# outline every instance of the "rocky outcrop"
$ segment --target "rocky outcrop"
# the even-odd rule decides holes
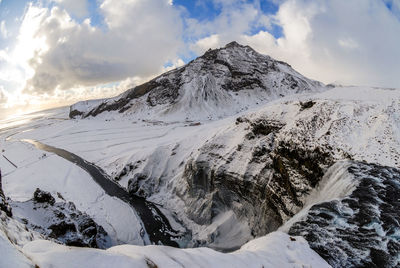
[[[83,112],[76,109],[72,109],[71,107],[69,114],[69,118],[75,118],[79,116],[82,116],[83,114]]]
[[[7,216],[12,217],[12,210],[8,203],[3,191],[2,184],[2,178],[1,169],[0,171],[0,211],[1,211],[5,212]]]
[[[36,189],[31,200],[24,202],[12,202],[12,206],[15,212],[15,217],[27,226],[28,229],[38,232],[48,238],[53,239],[67,245],[73,246],[99,248],[106,248],[110,246],[110,239],[104,229],[86,214],[76,209],[75,205],[71,202],[64,202],[60,194],[61,201],[57,203],[55,198],[48,192]]]
[[[37,203],[42,203],[46,204],[46,203],[51,205],[52,207],[55,203],[55,199],[49,192],[43,191],[38,188],[37,188],[34,193],[33,200],[34,201]]]
[[[317,187],[327,168],[337,161],[346,159],[359,161],[368,160],[384,165],[397,166],[400,146],[397,136],[399,121],[399,103],[389,97],[387,102],[364,100],[344,100],[347,88],[338,93],[332,92],[321,93],[310,100],[310,95],[301,95],[295,99],[291,97],[273,103],[252,113],[248,113],[237,118],[224,120],[224,125],[211,122],[209,129],[206,122],[201,126],[202,131],[209,132],[191,145],[191,137],[181,141],[177,138],[172,142],[140,155],[132,158],[116,177],[126,184],[131,192],[147,197],[154,198],[166,207],[178,213],[190,230],[194,221],[197,225],[192,230],[206,229],[212,233],[204,244],[208,245],[222,233],[216,228],[212,230],[218,223],[219,216],[233,212],[237,221],[249,226],[252,236],[259,236],[274,230],[287,221],[303,207],[310,192]],[[366,95],[363,90],[356,94],[352,91],[351,95]],[[189,152],[183,152],[180,148],[190,148]],[[178,198],[169,201],[177,196],[184,201],[184,206]]]
[[[350,195],[342,199],[321,203],[313,206],[304,219],[294,224],[288,233],[292,235],[300,235],[306,238],[311,247],[318,253],[333,267],[400,267],[400,261],[400,216],[399,212],[400,208],[400,170],[395,168],[357,162],[354,162],[347,170],[353,175],[358,185]]]
[[[244,124],[243,140],[239,139],[239,144],[231,144],[225,136],[221,140],[216,139],[202,147],[198,157],[189,161],[186,165],[183,177],[188,185],[185,192],[181,194],[187,205],[187,213],[192,220],[199,224],[210,224],[217,215],[228,210],[233,210],[238,218],[248,222],[253,236],[260,236],[275,230],[302,208],[304,199],[317,184],[324,174],[324,169],[334,162],[329,152],[322,148],[306,149],[293,143],[277,142],[276,137],[284,125],[280,122],[263,119],[250,120],[243,118],[237,118],[237,124]]]

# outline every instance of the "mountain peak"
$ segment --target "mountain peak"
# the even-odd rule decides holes
[[[177,120],[200,120],[217,118],[235,114],[265,102],[287,95],[305,91],[315,91],[323,85],[316,81],[310,80],[295,71],[287,64],[257,52],[249,46],[244,46],[234,41],[221,48],[209,50],[202,56],[177,69],[170,71],[155,78],[146,83],[131,89],[117,97],[101,101],[96,105],[81,104],[72,106],[70,116],[95,116],[106,111],[117,111],[135,118],[153,119],[162,117]]]
[[[225,48],[234,47],[244,47],[244,46],[240,44],[235,41],[233,41],[225,45]]]
[[[230,48],[244,48],[249,46],[246,46],[242,45],[235,41],[231,41],[231,42],[226,44],[225,46],[221,48],[217,48],[215,49],[209,48],[206,52],[218,50]]]
[[[252,62],[253,67],[260,64],[262,65],[266,62],[270,62],[271,64],[275,61],[270,57],[259,53],[249,46],[245,46],[240,44],[235,41],[233,41],[222,47],[208,50],[201,56],[192,61],[187,65],[192,65],[198,63],[211,65],[220,64],[224,65],[231,69],[230,67],[235,66],[237,67],[244,64],[248,65],[248,63]]]

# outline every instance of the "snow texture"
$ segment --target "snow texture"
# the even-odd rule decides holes
[[[77,210],[75,206],[72,202],[56,202],[50,193],[36,189],[33,199],[23,202],[11,202],[14,218],[19,220],[25,224],[28,229],[37,231],[42,234],[48,239],[54,239],[64,244],[76,246],[102,248],[107,248],[111,246],[110,239],[102,227],[96,224],[88,215]],[[60,199],[64,198],[59,194]]]
[[[62,245],[55,244],[49,241],[38,240],[30,243],[24,246],[23,252],[32,259],[35,263],[41,267],[94,267],[98,268],[103,267],[157,267],[161,268],[174,267],[269,267],[321,267],[330,267],[325,261],[309,248],[307,243],[302,237],[291,237],[286,234],[279,232],[275,232],[265,237],[254,240],[244,245],[240,250],[227,254],[221,253],[208,248],[184,249],[179,249],[162,246],[148,246],[142,247],[127,245],[113,247],[105,251],[92,249],[84,249],[67,247]]]
[[[395,174],[400,163],[400,90],[364,87],[328,87],[303,77],[286,64],[259,54],[250,48],[233,43],[221,49],[210,51],[187,65],[160,76],[113,99],[83,102],[69,108],[47,111],[0,122],[0,152],[17,166],[0,157],[3,179],[4,201],[8,198],[14,202],[28,202],[36,188],[50,192],[60,203],[59,192],[67,202],[72,201],[78,210],[88,215],[109,234],[113,247],[106,250],[76,248],[55,244],[33,230],[24,230],[25,225],[2,214],[1,231],[6,234],[0,244],[8,251],[5,260],[36,264],[41,267],[57,266],[107,267],[117,264],[121,267],[175,267],[178,263],[186,267],[261,267],[330,267],[308,245],[302,237],[291,237],[277,230],[304,235],[312,247],[333,266],[368,264],[394,266],[396,262],[398,235],[395,226],[396,215],[381,219],[390,208],[390,198],[398,196]],[[51,153],[45,153],[21,140],[33,139],[71,152],[100,167],[113,179],[132,193],[142,196],[159,205],[175,229],[192,232],[186,246],[206,246],[223,251],[240,249],[228,254],[208,248],[178,249],[159,246],[141,246],[150,242],[140,236],[142,223],[136,213],[125,203],[109,196],[79,167]],[[353,199],[360,191],[367,197],[359,203],[374,219],[367,223],[351,218],[359,213]],[[317,222],[312,231],[318,231],[312,236],[307,222]],[[371,235],[373,245],[368,245],[364,235]],[[349,235],[337,236],[341,227]],[[321,215],[322,209],[335,219]],[[328,237],[333,244],[321,243]],[[330,253],[325,245],[333,248]],[[375,163],[370,166],[361,162]]]

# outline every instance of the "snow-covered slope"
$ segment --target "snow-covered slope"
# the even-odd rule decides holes
[[[101,101],[81,102],[71,106],[70,117],[86,116],[96,116],[107,111],[117,111],[132,118],[154,120],[194,120],[215,119],[259,106],[273,99],[296,93],[317,91],[324,87],[321,83],[306,78],[294,70],[287,64],[258,53],[248,46],[243,46],[233,42],[220,49],[210,50],[203,55],[184,66],[166,73],[144,84],[129,90],[118,97]]]
[[[151,246],[141,247],[129,245],[119,246],[111,248],[105,251],[90,249],[86,249],[70,248],[52,243],[48,241],[34,241],[24,246],[23,251],[35,263],[41,267],[86,267],[90,268],[111,267],[141,267],[145,268],[152,267],[166,268],[181,267],[255,267],[262,267],[269,268],[280,267],[284,268],[297,267],[311,267],[326,268],[330,267],[323,259],[310,249],[306,241],[300,237],[291,237],[281,232],[277,232],[250,242],[234,253],[228,254],[221,253],[207,248],[185,249],[178,249],[160,246]]]
[[[329,166],[338,160],[349,159],[372,162],[396,167],[399,150],[399,90],[347,87],[338,87],[319,93],[303,93],[278,99],[258,109],[220,120],[204,121],[200,124],[191,124],[184,122],[144,122],[116,113],[114,120],[92,117],[83,120],[61,121],[13,136],[14,140],[32,138],[73,152],[103,168],[124,187],[157,203],[163,205],[171,219],[178,218],[192,233],[192,245],[207,245],[217,248],[228,249],[236,248],[253,238],[275,230],[303,207],[308,195],[316,186]],[[7,183],[6,188],[14,197],[12,184]],[[13,174],[4,181],[11,182],[18,173]],[[17,146],[18,142],[7,146]],[[27,194],[31,196],[34,189]]]
[[[0,163],[3,177],[2,182],[3,189],[6,197],[11,199],[15,205],[22,204],[32,198],[37,188],[50,192],[57,202],[70,202],[74,203],[77,210],[84,212],[103,228],[111,238],[111,244],[115,245],[129,243],[141,245],[145,243],[140,235],[141,224],[135,211],[125,203],[106,194],[92,179],[86,172],[73,164],[53,154],[47,154],[36,149],[31,145],[18,141],[13,141],[5,142],[3,139],[1,143],[2,154],[7,156],[17,167],[13,166],[1,156]],[[29,211],[21,211],[14,216],[25,217],[30,223],[29,215]],[[33,122],[34,125],[42,125],[38,122]],[[49,123],[45,120],[43,127]],[[26,126],[29,129],[33,126]]]
[[[56,202],[54,197],[48,192],[37,189],[34,194],[32,199],[24,202],[11,201],[12,212],[15,219],[19,220],[25,224],[29,230],[33,230],[41,234],[47,239],[53,239],[67,245],[75,246],[101,248],[107,248],[111,246],[111,242],[109,237],[102,227],[95,223],[92,218],[86,214],[79,211],[73,202],[66,202],[63,200],[60,202]],[[59,198],[63,199],[62,195],[58,194]]]
[[[249,222],[249,210],[246,204],[254,202],[248,196],[257,196],[254,201],[267,200],[262,205],[252,204],[256,210],[253,215],[264,215],[271,226],[271,216],[266,216],[268,210],[265,206],[275,209],[273,214],[278,226],[302,207],[305,197],[315,186],[322,177],[327,166],[339,160],[348,159],[378,163],[384,165],[397,166],[400,149],[399,130],[400,126],[399,109],[399,91],[376,89],[348,88],[338,88],[312,96],[299,96],[278,101],[250,114],[236,118],[236,124],[232,125],[205,144],[186,166],[184,179],[187,184],[187,196],[192,196],[193,200],[189,199],[188,208],[192,208],[193,217],[201,206],[211,209],[206,215],[210,215],[212,211],[224,204],[237,210],[237,215],[243,215]],[[267,229],[266,222],[256,217],[254,222]],[[213,203],[206,206],[198,200],[205,200]],[[235,204],[233,194],[240,200],[240,205]],[[227,190],[229,194],[224,194]]]
[[[274,102],[254,112],[216,122],[184,128],[177,125],[175,129],[170,125],[163,128],[172,130],[160,142],[150,134],[151,125],[137,127],[149,134],[149,143],[139,139],[131,144],[132,154],[128,156],[127,144],[122,145],[127,152],[126,167],[116,169],[116,176],[123,185],[132,185],[131,192],[143,195],[164,205],[178,214],[192,230],[197,243],[220,247],[238,245],[244,240],[273,231],[288,220],[304,206],[308,194],[315,188],[329,166],[339,160],[348,159],[378,163],[382,165],[397,166],[400,147],[399,134],[400,121],[398,117],[400,93],[396,90],[347,87],[349,88],[335,88],[319,94],[303,94],[285,98]],[[238,231],[235,235],[226,230]],[[235,242],[228,239],[235,236]],[[137,149],[141,145],[147,149]]]
[[[363,87],[327,87],[303,77],[285,64],[259,54],[250,48],[233,43],[221,49],[212,50],[185,66],[167,73],[116,98],[79,104],[72,107],[70,114],[82,119],[66,120],[67,113],[34,118],[24,124],[8,124],[9,128],[0,131],[2,154],[12,160],[17,167],[0,157],[3,174],[3,194],[0,199],[2,214],[1,230],[12,234],[26,226],[28,239],[13,235],[0,239],[0,246],[7,250],[10,261],[35,264],[41,267],[75,265],[88,267],[115,264],[130,266],[173,267],[178,262],[185,267],[262,266],[267,267],[328,266],[309,247],[302,237],[290,237],[280,231],[303,236],[314,250],[334,267],[361,265],[396,267],[399,259],[398,226],[398,184],[400,145],[400,90]],[[31,204],[31,197],[36,188],[48,191],[60,202],[59,193],[106,231],[113,247],[105,250],[70,248],[47,241],[31,241],[45,238],[46,232],[39,234],[32,227],[35,215],[25,213]],[[31,139],[71,152],[101,168],[132,195],[142,196],[157,205],[175,229],[187,229],[186,246],[195,248],[185,250],[154,246],[145,247],[119,244],[143,245],[151,243],[143,230],[140,216],[122,201],[108,195],[79,167],[51,153],[45,154],[22,140]],[[11,218],[5,214],[10,206],[15,208],[15,217]],[[31,218],[26,225],[21,217],[23,213]],[[210,250],[234,251],[228,254]]]

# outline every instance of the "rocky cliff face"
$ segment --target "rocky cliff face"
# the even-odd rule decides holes
[[[86,214],[76,209],[75,205],[71,202],[62,201],[62,196],[59,196],[62,202],[56,202],[55,198],[50,193],[37,189],[32,199],[24,202],[19,202],[13,201],[12,205],[14,213],[14,218],[22,222],[30,230],[42,234],[45,238],[55,240],[67,245],[73,246],[99,248],[108,248],[111,244],[110,239],[104,229],[95,222]]]
[[[214,119],[222,116],[231,115],[266,102],[276,98],[295,93],[316,91],[324,86],[320,83],[306,78],[295,71],[287,64],[258,53],[250,47],[239,45],[235,41],[220,49],[209,50],[202,56],[179,68],[166,73],[144,84],[129,90],[118,97],[102,101],[96,106],[80,103],[71,107],[70,118],[78,116],[84,117],[93,116],[109,111],[117,111],[128,115],[133,118],[152,119],[163,117],[173,119],[186,119],[190,120],[203,119]]]
[[[290,228],[289,235],[300,235],[306,238],[312,248],[318,253],[333,267],[400,267],[400,242],[399,238],[400,226],[400,216],[398,212],[400,208],[400,202],[398,198],[400,193],[400,169],[371,164],[354,162],[348,168],[348,172],[354,176],[356,188],[350,195],[344,198],[314,205],[304,219],[297,222]]]
[[[256,237],[275,230],[291,218],[304,207],[309,195],[318,185],[329,166],[340,160],[353,159],[360,161],[373,161],[382,165],[397,165],[400,145],[395,133],[400,122],[397,116],[400,106],[391,97],[384,101],[345,100],[344,89],[312,96],[304,95],[272,103],[257,111],[236,117],[235,120],[225,122],[223,127],[217,129],[204,127],[202,131],[213,132],[189,153],[180,151],[189,145],[184,141],[159,147],[147,157],[141,156],[128,164],[118,178],[124,180],[128,179],[131,192],[151,197],[165,191],[174,196],[178,196],[184,203],[180,217],[184,216],[202,227],[213,226],[219,218],[229,212],[234,214],[236,221],[241,222],[248,227],[249,236]],[[224,234],[214,229],[205,240],[203,244],[211,244]],[[173,210],[176,202],[171,206],[166,199],[157,200]],[[360,91],[356,96],[363,96]],[[382,95],[390,92],[383,91]]]
[[[1,169],[0,171],[0,211],[1,211],[5,212],[7,216],[11,217],[12,216],[12,212],[11,208],[8,203],[4,194],[2,186],[2,180]]]
[[[258,118],[254,120],[238,117],[236,136],[229,136],[234,133],[230,132],[209,142],[200,149],[200,154],[186,164],[183,177],[187,184],[187,188],[181,195],[185,201],[188,215],[191,219],[199,224],[210,224],[215,216],[227,210],[233,210],[239,219],[248,223],[251,229],[251,234],[256,237],[274,231],[302,208],[304,199],[317,184],[322,177],[326,168],[333,163],[333,157],[328,149],[321,147],[310,149],[303,148],[298,144],[279,141],[279,133],[284,126],[282,122]]]

